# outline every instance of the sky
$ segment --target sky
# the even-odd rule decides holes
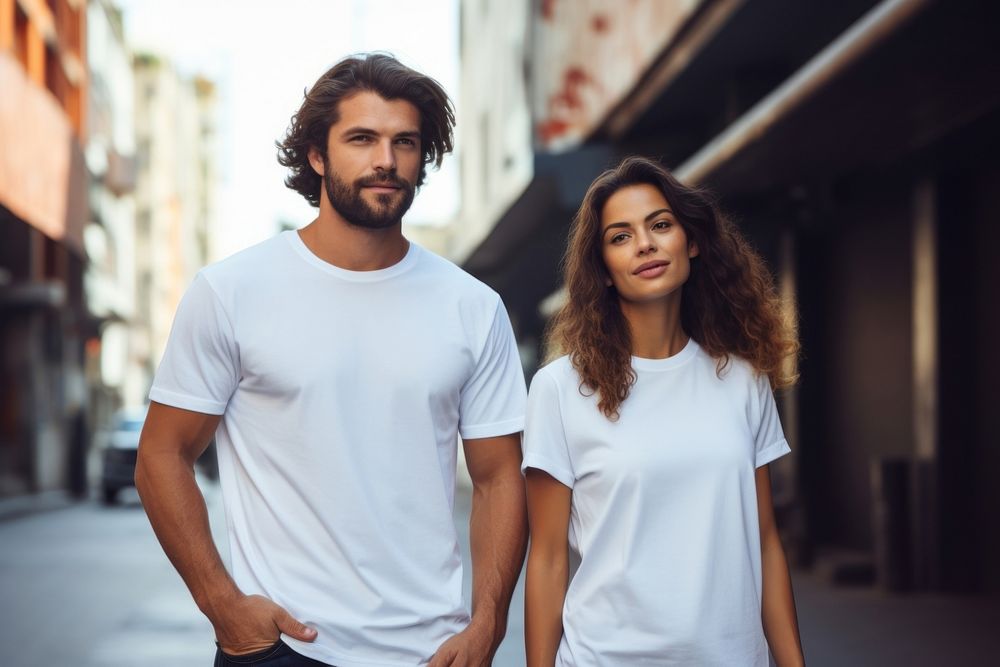
[[[298,227],[314,219],[316,212],[301,196],[283,186],[286,170],[277,163],[274,142],[283,136],[290,118],[302,102],[303,93],[329,66],[350,53],[378,50],[390,52],[406,64],[439,80],[458,105],[458,0],[174,0],[114,0],[123,11],[126,37],[134,52],[152,52],[170,59],[183,75],[202,75],[217,82],[219,98],[218,123],[219,178],[217,230],[212,240],[214,260],[273,235],[282,222]],[[443,224],[452,218],[458,209],[458,179],[454,156],[447,156],[440,172],[431,171],[404,222],[408,224]]]

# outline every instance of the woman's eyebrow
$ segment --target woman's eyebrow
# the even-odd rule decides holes
[[[614,228],[631,228],[631,224],[627,222],[614,222],[616,223],[611,223],[606,226],[602,232],[603,234],[610,230]]]
[[[673,215],[673,211],[668,208],[663,208],[652,212],[645,217],[645,222],[650,222],[654,218],[659,215],[663,213],[668,213]]]
[[[672,210],[668,208],[663,208],[654,211],[645,216],[644,221],[649,222],[656,217],[664,213],[673,214]],[[611,223],[604,228],[602,234],[613,228],[630,228],[632,224],[622,221],[624,222],[619,222]]]

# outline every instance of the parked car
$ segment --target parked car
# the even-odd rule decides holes
[[[134,486],[134,479],[140,435],[149,407],[120,410],[113,416],[111,430],[106,439],[103,449],[101,480],[101,492],[105,504],[112,505],[117,503],[119,494],[122,489]],[[214,437],[196,463],[198,471],[210,480],[217,481],[219,477],[215,440]]]
[[[119,492],[123,489],[134,485],[135,468],[140,435],[147,412],[147,408],[138,408],[117,411],[113,418],[112,427],[103,451],[101,482],[102,497],[105,503],[110,505],[117,503]]]

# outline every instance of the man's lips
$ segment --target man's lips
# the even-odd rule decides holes
[[[391,177],[386,178],[369,178],[358,183],[360,188],[374,191],[377,193],[385,193],[392,192],[404,189],[404,183]]]
[[[401,189],[399,186],[390,184],[373,184],[369,185],[361,186],[365,189],[369,189],[377,193],[389,193],[394,192]]]
[[[663,274],[670,263],[664,260],[655,260],[642,264],[633,271],[633,274],[645,278],[654,278]]]

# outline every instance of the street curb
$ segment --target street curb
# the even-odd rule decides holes
[[[0,500],[0,523],[14,520],[39,513],[67,508],[81,502],[62,489],[40,493],[17,496]]]

